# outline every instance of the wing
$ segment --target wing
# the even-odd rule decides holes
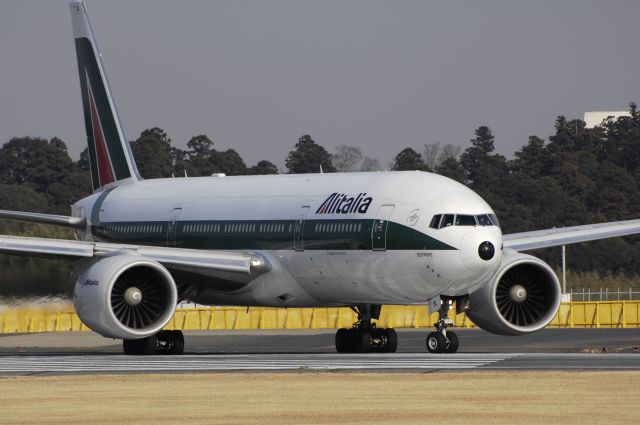
[[[86,226],[86,218],[37,213],[18,211],[0,210],[0,219],[25,222],[45,224],[71,228],[82,229]]]
[[[0,240],[0,253],[63,259],[69,261],[92,258],[98,258],[120,252],[133,252],[160,263],[169,269],[173,269],[200,273],[204,272],[208,275],[214,277],[218,275],[221,279],[246,283],[258,275],[270,270],[270,264],[260,255],[249,251],[239,252],[216,251],[136,245],[53,239],[10,236],[1,235]]]
[[[603,223],[550,229],[518,233],[503,235],[503,242],[504,248],[508,248],[518,251],[523,251],[590,241],[601,239],[630,235],[640,233],[640,220],[629,220],[625,221]]]

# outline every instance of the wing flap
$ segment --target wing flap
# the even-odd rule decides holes
[[[523,251],[584,242],[608,238],[632,235],[640,233],[640,220],[630,220],[624,221],[603,223],[569,227],[548,229],[504,235],[503,240],[504,247],[518,251]]]

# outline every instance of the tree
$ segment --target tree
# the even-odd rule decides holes
[[[544,144],[545,141],[536,136],[530,136],[527,144],[518,151],[515,152],[515,159],[512,165],[513,171],[530,177],[537,178],[549,174],[550,170],[550,160],[549,153]]]
[[[229,149],[223,152],[214,150],[211,157],[211,161],[214,172],[224,173],[227,175],[242,175],[246,174],[247,168],[243,160],[237,152],[233,149]]]
[[[470,186],[484,193],[500,187],[503,183],[501,181],[508,172],[508,165],[505,157],[494,153],[494,137],[490,128],[486,126],[481,126],[475,130],[475,138],[470,141],[472,145],[463,152],[460,158],[460,162],[462,166],[466,171]]]
[[[130,143],[138,169],[142,177],[150,179],[155,178],[171,177],[173,172],[172,154],[171,141],[161,128],[156,127],[143,131],[138,139]]]
[[[269,161],[265,160],[261,160],[254,166],[247,168],[247,175],[262,175],[275,174],[279,174],[279,170],[274,164]]]
[[[209,176],[216,172],[222,172],[219,167],[216,167],[213,156],[214,152],[214,143],[205,135],[199,135],[191,138],[187,144],[187,149],[181,157],[177,151],[174,155],[176,156],[174,167],[177,169],[181,168],[185,170],[189,176]]]
[[[465,171],[457,159],[453,157],[449,157],[440,164],[435,170],[436,173],[452,179],[464,184],[466,181],[466,175]]]
[[[431,170],[435,170],[447,160],[447,159],[452,158],[456,159],[460,155],[461,147],[448,144],[441,146],[440,143],[424,144],[423,154],[425,165]]]
[[[305,135],[299,138],[295,146],[295,150],[290,151],[285,162],[287,168],[290,174],[318,173],[322,169],[323,172],[336,172],[336,168],[333,165],[331,155],[327,152],[325,148],[319,145],[312,139],[310,135]]]
[[[88,173],[80,168],[78,164],[72,161],[68,154],[65,142],[55,137],[49,141],[39,138],[23,137],[25,138],[14,138],[0,148],[0,183],[12,185],[27,185],[46,197],[49,203],[48,212],[69,214],[69,206],[77,200],[91,193],[90,180]]]
[[[378,160],[373,158],[368,157],[364,157],[360,166],[359,171],[362,172],[380,171],[382,168]]]
[[[27,185],[15,185],[0,184],[0,205],[2,205],[2,209],[21,211],[46,212],[49,210],[49,204],[47,198],[41,194],[36,192],[33,188]]]
[[[357,170],[363,159],[362,152],[359,147],[343,145],[336,146],[336,152],[332,156],[332,162],[338,172],[352,172]]]
[[[420,155],[416,151],[411,148],[406,148],[396,155],[394,163],[392,170],[396,171],[411,170],[430,171],[426,166]]]

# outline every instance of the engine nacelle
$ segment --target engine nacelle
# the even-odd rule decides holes
[[[496,334],[509,335],[521,335],[542,329],[553,319],[559,308],[561,296],[561,287],[555,272],[543,261],[530,255],[515,253],[504,253],[500,267],[491,281],[470,295],[470,310],[466,313],[476,325],[483,329]]]
[[[109,338],[132,339],[144,338],[160,331],[170,320],[177,304],[177,287],[171,275],[161,264],[135,254],[120,254],[100,259],[90,264],[82,273],[75,286],[74,293],[74,303],[76,311],[82,322],[95,332]]]

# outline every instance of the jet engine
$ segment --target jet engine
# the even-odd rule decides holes
[[[168,323],[174,312],[177,302],[177,290],[175,282],[168,270],[160,264],[147,258],[133,254],[119,254],[103,258],[88,264],[77,281],[74,290],[74,303],[76,311],[84,324],[94,331],[106,337],[124,339],[140,339],[157,333]]]
[[[470,295],[470,308],[467,314],[476,325],[483,329],[496,334],[509,335],[521,335],[539,330],[546,326],[554,317],[558,310],[560,303],[561,287],[555,272],[543,261],[535,257],[525,254],[505,252],[500,266],[492,280]]]

